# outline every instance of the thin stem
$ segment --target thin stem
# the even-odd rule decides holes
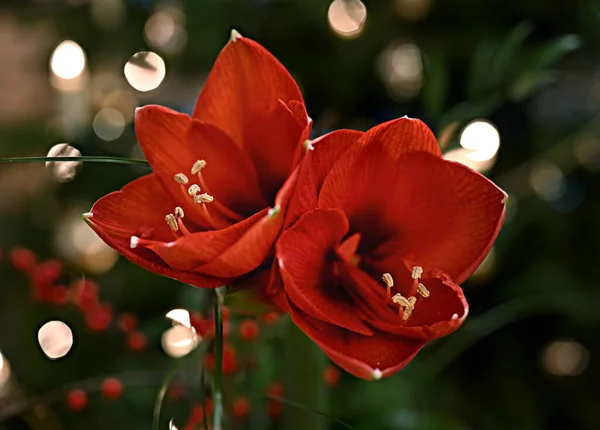
[[[43,157],[22,157],[0,158],[0,163],[19,163],[42,162],[57,162],[68,161],[95,162],[119,164],[137,165],[147,167],[149,167],[149,163],[145,160],[118,157],[102,156],[71,156]]]
[[[223,413],[222,398],[222,375],[223,347],[223,333],[222,310],[222,302],[220,292],[218,289],[215,294],[214,307],[214,315],[215,331],[214,346],[215,368],[213,378],[212,390],[213,402],[213,430],[222,430],[222,417]]]

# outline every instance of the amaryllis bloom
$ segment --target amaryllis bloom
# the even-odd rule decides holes
[[[272,247],[281,229],[289,195],[294,183],[294,168],[303,152],[302,144],[310,133],[311,120],[307,115],[302,96],[294,80],[282,65],[263,47],[233,31],[231,40],[219,55],[199,97],[191,117],[161,106],[149,105],[137,110],[135,117],[135,127],[137,138],[153,172],[130,183],[120,190],[101,198],[85,216],[89,224],[104,241],[130,260],[151,271],[200,287],[217,287],[257,268],[272,251]]]
[[[499,231],[505,212],[506,194],[483,176],[460,164],[443,159],[433,134],[422,122],[404,117],[378,126],[365,133],[347,130],[337,131],[312,142],[313,149],[304,158],[288,213],[292,225],[281,236],[277,244],[276,252],[284,293],[278,304],[290,312],[294,322],[337,364],[352,374],[365,379],[378,379],[402,369],[428,341],[448,334],[458,328],[467,316],[468,306],[459,284],[475,270],[489,251]]]

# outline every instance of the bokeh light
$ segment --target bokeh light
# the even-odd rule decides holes
[[[600,170],[600,139],[596,136],[589,133],[585,133],[577,138],[574,144],[574,151],[577,161],[585,168],[593,172]]]
[[[367,19],[367,11],[365,5],[359,0],[334,0],[330,5],[328,12],[328,21],[331,28],[338,36],[345,38],[353,38],[358,36],[362,31]]]
[[[99,110],[93,121],[93,127],[94,131],[99,138],[106,141],[110,141],[118,139],[123,133],[125,129],[126,122],[124,117],[118,110],[109,108]]]
[[[422,73],[423,69],[420,49],[414,43],[392,43],[380,54],[378,62],[378,71],[392,96],[403,100],[407,100],[416,96],[419,92],[422,86]]]
[[[10,378],[11,372],[10,365],[4,356],[0,351],[0,396],[2,395]]]
[[[42,350],[47,357],[51,359],[57,359],[66,355],[70,350],[73,344],[73,335],[71,330],[64,322],[58,321],[49,321],[40,328],[38,332],[38,341]]]
[[[558,340],[549,344],[543,352],[541,357],[543,366],[547,372],[559,376],[575,376],[581,374],[586,368],[589,362],[589,351],[580,343],[573,340]]]
[[[103,241],[96,234],[81,218],[82,210],[71,209],[61,219],[55,230],[54,239],[55,248],[58,255],[73,265],[82,269],[87,272],[95,274],[101,274],[107,272],[114,266],[118,259],[118,253],[111,248]]]
[[[86,57],[84,51],[76,42],[69,40],[65,40],[56,47],[51,57],[50,66],[52,73],[59,78],[67,80],[73,79],[81,75],[85,68],[86,62]]]
[[[493,166],[495,162],[494,158],[486,160],[477,160],[470,157],[473,152],[464,148],[455,148],[444,153],[443,155],[444,159],[451,161],[458,162],[480,173],[484,173],[490,170]]]
[[[82,161],[48,161],[45,165],[47,170],[56,181],[60,183],[64,183],[72,181],[76,176],[82,165]],[[47,155],[49,157],[80,157],[81,153],[80,151],[66,143],[61,143],[53,146],[49,151]]]
[[[184,26],[185,16],[181,10],[175,7],[168,7],[159,10],[152,14],[145,24],[144,33],[145,38],[148,44],[168,54],[176,54],[182,51],[187,42],[187,33]]]
[[[532,164],[529,177],[530,185],[539,197],[549,202],[555,201],[561,199],[564,195],[567,189],[566,180],[560,168],[555,164],[549,161],[541,160]]]
[[[162,82],[166,74],[166,66],[164,60],[156,53],[148,51],[135,53],[130,59],[125,66],[124,71],[125,76],[130,85],[135,89],[141,92],[146,92],[158,88]]]
[[[460,137],[460,145],[471,152],[467,156],[476,161],[484,161],[493,159],[498,152],[500,145],[500,136],[496,127],[488,121],[479,119],[473,121],[466,126]]]
[[[173,309],[166,314],[166,317],[172,320],[174,324],[179,324],[189,328],[191,328],[191,320],[189,311],[182,309]]]
[[[103,109],[115,109],[121,114],[124,119],[126,124],[130,123],[133,119],[135,111],[139,104],[138,99],[132,90],[115,90],[109,92],[102,97],[101,96],[100,104]]]
[[[197,334],[193,328],[190,328],[183,325],[175,325],[164,332],[161,339],[163,349],[167,355],[176,358],[182,357],[190,353],[197,346],[198,340]]]

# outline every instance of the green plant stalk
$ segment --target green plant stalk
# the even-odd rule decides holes
[[[87,162],[97,162],[119,164],[137,165],[147,167],[149,167],[149,163],[145,160],[118,157],[98,156],[62,156],[58,157],[22,157],[0,158],[0,163],[19,163],[42,162],[61,162],[65,161],[70,162],[76,161]]]
[[[323,372],[327,362],[324,354],[315,343],[311,340],[290,320],[288,324],[284,347],[285,361],[285,379],[284,391],[287,398],[293,402],[304,406],[306,411],[286,404],[284,411],[284,428],[288,430],[324,430],[328,428],[328,421],[326,417],[329,410],[329,394],[324,382]],[[321,414],[308,413],[307,410],[317,411]]]
[[[215,292],[214,311],[215,334],[214,341],[214,347],[215,367],[212,384],[213,408],[213,430],[222,430],[222,424],[223,415],[222,382],[223,340],[222,304],[220,295],[218,291]]]

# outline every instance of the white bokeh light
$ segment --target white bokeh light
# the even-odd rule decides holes
[[[189,328],[183,325],[175,325],[167,330],[163,333],[161,341],[163,349],[169,356],[176,358],[182,357],[190,353],[197,346],[198,340],[197,334],[193,328]]]
[[[1,396],[5,389],[5,387],[10,378],[11,372],[10,366],[8,362],[1,352],[0,353],[0,394]]]
[[[111,108],[107,108],[99,110],[93,121],[93,127],[94,131],[99,138],[106,141],[112,141],[118,139],[123,133],[125,129],[126,123],[124,116],[118,110]]]
[[[50,62],[50,66],[52,71],[55,76],[67,80],[73,79],[79,76],[85,70],[86,59],[84,51],[76,42],[69,40],[65,40],[57,46],[52,55]]]
[[[500,136],[498,131],[495,126],[488,121],[484,120],[475,120],[468,124],[463,131],[460,137],[460,145],[464,148],[470,151],[468,157],[476,161],[484,161],[494,158],[498,151],[500,146]]]
[[[361,33],[367,18],[367,11],[365,5],[359,0],[334,0],[330,5],[328,12],[328,22],[332,30],[338,35],[344,38],[352,38],[357,37]]]
[[[135,89],[141,92],[147,92],[158,88],[164,79],[166,74],[166,66],[164,60],[156,53],[148,51],[135,53],[130,59],[125,66],[124,71],[125,76],[130,85]]]
[[[174,323],[182,325],[186,327],[191,328],[191,320],[189,311],[182,309],[173,309],[166,314],[166,317],[172,320]]]
[[[551,343],[546,347],[542,355],[542,364],[549,373],[559,376],[575,376],[581,374],[587,367],[589,360],[589,351],[580,343],[573,340],[559,340]]]
[[[64,183],[72,181],[76,176],[82,166],[82,161],[48,161],[45,163],[46,169],[57,182]],[[53,146],[49,151],[47,155],[49,157],[79,157],[82,155],[80,151],[66,143],[61,143]]]
[[[40,328],[38,332],[38,341],[42,350],[47,357],[51,359],[57,359],[67,355],[73,344],[73,335],[71,329],[64,323],[60,321],[49,321]]]

